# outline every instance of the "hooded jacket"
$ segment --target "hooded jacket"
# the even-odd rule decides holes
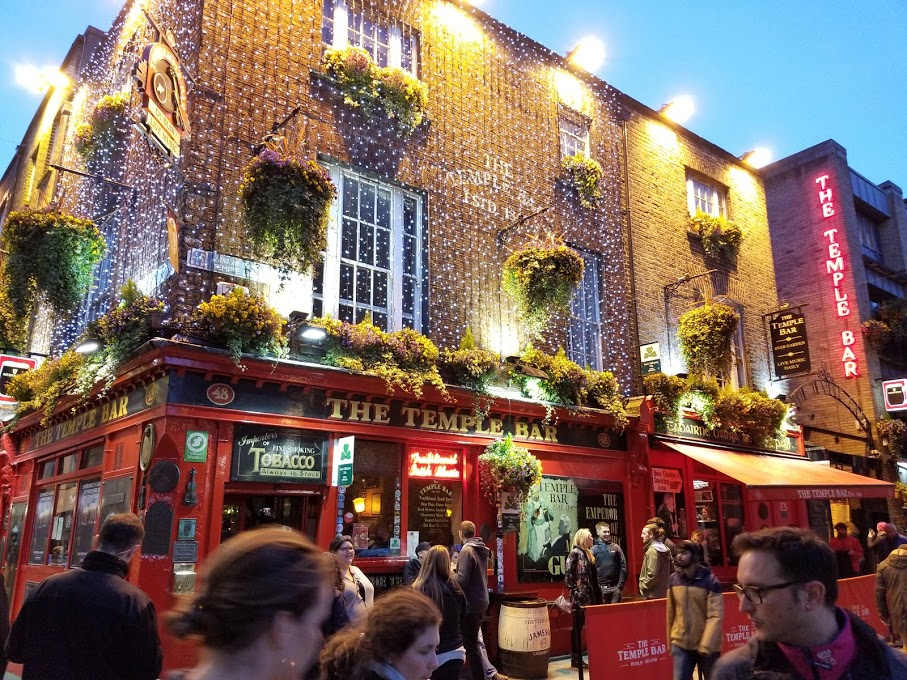
[[[880,616],[885,620],[890,622],[892,627],[902,638],[907,636],[907,546],[899,546],[878,566],[876,580],[876,602]]]
[[[484,614],[488,607],[489,601],[487,582],[487,568],[490,552],[480,537],[473,537],[466,540],[460,552],[457,565],[457,580],[466,597],[467,607],[467,614]]]
[[[646,599],[662,598],[666,596],[672,567],[671,551],[665,544],[657,540],[649,540],[644,547],[644,558],[638,581],[640,594]]]
[[[676,571],[669,577],[669,590],[667,596],[667,630],[669,643],[689,651],[696,651],[702,654],[712,654],[720,652],[722,643],[722,627],[724,608],[721,584],[708,567],[698,565],[691,579],[683,571]]]

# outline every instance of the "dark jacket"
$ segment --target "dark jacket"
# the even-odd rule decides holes
[[[9,601],[3,576],[0,573],[0,637],[0,641],[5,641],[9,634]],[[7,665],[7,660],[5,650],[0,649],[0,678],[4,677]]]
[[[602,604],[603,600],[594,559],[590,559],[586,550],[574,546],[567,558],[565,569],[565,585],[569,589],[570,599],[574,606],[585,606]]]
[[[12,628],[6,647],[8,659],[24,665],[22,680],[153,680],[158,678],[163,662],[154,606],[145,593],[126,581],[127,564],[115,556],[94,550],[86,556],[80,567],[53,576],[41,582],[26,600]]]
[[[443,597],[443,606],[441,607],[442,621],[439,631],[440,642],[437,648],[438,655],[464,646],[461,631],[465,618],[467,605],[465,596],[461,588],[455,579],[451,579],[445,586]]]
[[[597,539],[592,548],[592,553],[595,558],[599,583],[602,588],[622,590],[628,574],[627,561],[624,553],[620,546],[613,542],[609,544]]]
[[[875,592],[878,611],[882,619],[889,621],[894,631],[903,638],[907,637],[907,546],[901,546],[893,552],[880,564],[877,571]]]
[[[802,680],[783,652],[775,643],[759,641],[756,637],[751,637],[747,644],[732,651],[719,659],[712,673],[712,680]],[[907,680],[907,655],[893,650],[866,624],[856,616],[847,612],[853,632],[857,650],[854,660],[843,676],[841,680]]]
[[[412,558],[404,565],[403,572],[403,585],[412,585],[420,573],[421,567],[421,561],[417,558]]]
[[[469,539],[464,543],[459,555],[457,567],[457,580],[465,595],[467,604],[467,614],[484,614],[488,607],[489,601],[487,582],[487,568],[490,552],[480,537],[474,537]]]

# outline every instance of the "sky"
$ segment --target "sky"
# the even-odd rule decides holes
[[[758,146],[770,148],[776,160],[831,138],[847,149],[849,165],[875,183],[890,180],[907,190],[907,0],[856,2],[849,0],[700,0],[696,2],[579,0],[483,0],[482,10],[558,53],[565,54],[585,35],[595,35],[604,42],[608,58],[595,75],[654,109],[681,93],[693,96],[697,110],[685,127],[736,155]],[[16,64],[59,65],[75,37],[91,24],[106,31],[122,4],[122,0],[0,0],[0,175],[7,166],[41,98],[14,85],[13,69]]]

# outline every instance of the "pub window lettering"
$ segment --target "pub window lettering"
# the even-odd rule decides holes
[[[401,68],[418,78],[419,46],[419,33],[412,28],[399,22],[393,22],[354,0],[324,0],[322,24],[322,42],[326,45],[340,50],[350,45],[362,48],[370,54],[377,65],[381,67],[393,66]]]

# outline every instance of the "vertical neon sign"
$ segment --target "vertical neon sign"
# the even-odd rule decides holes
[[[827,258],[825,264],[826,273],[830,275],[835,299],[835,309],[838,317],[845,317],[850,316],[849,297],[842,287],[846,269],[845,262],[837,236],[838,230],[833,227],[822,232],[827,244]],[[853,348],[856,341],[854,332],[850,330],[841,330],[842,363],[845,378],[859,377],[857,357]],[[835,215],[835,198],[829,182],[829,175],[825,174],[816,178],[815,183],[819,185],[818,198],[822,213],[823,221]]]

